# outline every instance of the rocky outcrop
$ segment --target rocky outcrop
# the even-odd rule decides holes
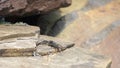
[[[107,35],[103,38],[100,36],[98,36],[98,38],[102,38],[102,39],[98,41],[100,42],[95,45],[93,45],[91,49],[94,51],[96,51],[100,53],[102,53],[108,55],[112,57],[112,63],[113,63],[111,67],[112,68],[119,68],[120,67],[119,63],[120,65],[120,60],[119,62],[120,58],[119,59],[120,56],[119,51],[120,51],[119,47],[120,49],[119,43],[120,45],[119,39],[120,41],[120,35],[119,37],[120,31],[120,20],[119,20],[115,22],[114,22],[111,27],[107,28],[107,30],[104,30],[104,35]],[[98,34],[103,36],[103,33],[100,33]]]
[[[49,34],[50,35],[66,39],[77,42],[78,46],[79,45],[83,44],[81,43],[93,36],[97,33],[109,26],[116,21],[119,20],[120,16],[119,10],[120,12],[119,5],[120,7],[119,2],[120,1],[113,1],[108,4],[104,6],[91,10],[86,11],[84,12],[83,10],[75,11],[64,16],[64,17],[57,21],[57,22],[54,26]]]
[[[19,56],[17,57],[22,56],[35,56],[42,55],[40,56],[49,55],[55,53],[57,53],[65,50],[74,46],[74,43],[69,42],[65,42],[56,38],[54,38],[46,36],[39,36],[39,33],[40,31],[38,27],[30,26],[26,24],[23,23],[19,24],[21,23],[17,24],[18,23],[14,24],[8,24],[0,25],[1,30],[0,33],[0,57],[15,57]]]
[[[0,16],[27,16],[41,14],[48,12],[52,10],[54,10],[61,7],[65,7],[70,5],[71,4],[71,0],[34,0],[36,1],[32,0],[16,0],[18,1],[14,0],[0,0]]]
[[[89,50],[73,46],[76,45],[72,42],[58,38],[46,36],[41,35],[35,36],[36,35],[36,31],[38,31],[38,27],[31,26],[24,24],[14,24],[16,25],[11,24],[7,24],[5,25],[0,25],[1,29],[0,35],[2,36],[3,35],[4,39],[0,40],[0,62],[1,66],[0,68],[17,68],[29,68],[37,67],[46,68],[55,68],[53,67],[62,68],[79,68],[77,67],[86,68],[90,67],[93,68],[109,68],[109,67],[111,64],[111,58],[108,57],[101,54],[98,54]],[[10,38],[5,38],[5,37],[9,37]],[[3,34],[4,32],[6,34]],[[31,34],[32,32],[32,36]]]
[[[120,23],[119,25],[120,15],[120,8],[119,10],[120,5],[120,1],[118,0],[104,0],[104,3],[100,3],[99,0],[93,1],[95,0],[88,0],[91,2],[87,4],[87,5],[83,7],[83,9],[77,11],[73,11],[73,12],[66,15],[64,17],[57,21],[53,28],[49,34],[50,35],[57,37],[62,38],[69,40],[74,41],[76,45],[77,46],[84,47],[82,48],[93,50],[91,51],[99,52],[99,51],[104,54],[107,55],[111,56],[113,58],[112,61],[112,68],[118,68],[120,67],[119,64],[120,64],[119,59],[119,53],[118,55],[119,49],[119,35],[119,29]],[[89,4],[93,2],[91,1],[95,2],[93,4]],[[100,4],[95,4],[98,3]]]

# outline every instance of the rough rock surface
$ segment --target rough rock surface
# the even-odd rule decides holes
[[[37,36],[37,32],[39,32],[39,28],[34,26],[32,26],[22,23],[21,24],[19,23],[17,24],[6,24],[0,25],[0,30],[1,28],[0,33],[0,57],[9,57],[24,56],[34,56],[32,55],[36,56],[35,55],[34,53],[38,53],[40,55],[50,55],[52,53],[57,53],[58,51],[60,52],[67,49],[68,48],[72,47],[75,44],[68,42],[69,43],[65,43],[65,42],[61,40],[61,41],[56,38],[57,39],[51,38],[53,37],[44,36],[40,36],[40,40],[39,38],[39,34],[37,37],[36,34]],[[48,49],[49,47],[49,51]]]
[[[35,68],[33,67],[38,68],[109,68],[109,66],[111,62],[111,60],[107,57],[102,56],[104,55],[99,55],[95,53],[91,53],[90,51],[84,50],[80,48],[76,47],[78,48],[74,47],[76,48],[71,48],[65,51],[55,55],[51,55],[42,57],[16,57],[12,58],[14,57],[6,58],[8,57],[4,58],[0,58],[1,62],[0,60],[0,68],[24,68],[22,67],[27,68]]]
[[[27,16],[41,14],[48,12],[52,10],[54,10],[61,7],[65,7],[70,5],[71,4],[71,0],[0,0],[0,16]]]
[[[109,31],[109,33],[108,30],[104,31],[104,32],[108,33],[106,34],[106,37],[105,37],[100,40],[99,39],[99,44],[98,41],[96,45],[92,45],[91,47],[93,48],[90,48],[94,51],[96,51],[100,53],[102,53],[106,55],[108,55],[112,57],[112,63],[113,63],[111,67],[112,68],[119,68],[120,67],[119,63],[120,65],[120,60],[119,62],[120,58],[119,59],[120,55],[120,52],[119,54],[120,49],[118,48],[120,48],[119,43],[120,45],[120,35],[119,37],[120,33],[120,21],[117,21],[112,24],[115,24],[116,22],[116,25],[114,25],[114,30],[112,26],[112,30],[111,28],[106,28],[110,30]],[[102,35],[102,33],[98,33],[101,35]],[[97,37],[100,38],[101,38],[101,36]]]
[[[120,13],[119,5],[120,7],[120,1],[118,0],[105,0],[101,2],[101,5],[95,3],[97,3],[101,1],[99,0],[89,0],[90,4],[86,3],[89,5],[85,6],[86,2],[85,4],[86,0],[82,5],[82,7],[87,9],[84,9],[76,11],[76,10],[80,8],[76,6],[80,2],[75,2],[74,0],[74,4],[73,7],[76,7],[75,10],[70,11],[71,13],[67,12],[68,11],[66,7],[66,9],[60,9],[66,12],[60,15],[62,15],[69,13],[69,14],[64,16],[64,17],[57,21],[57,26],[55,25],[51,31],[50,34],[60,38],[69,40],[75,42],[76,46],[73,47],[65,50],[63,49],[69,47],[65,45],[69,45],[69,43],[61,42],[60,41],[62,40],[58,40],[54,39],[56,41],[52,42],[52,44],[58,45],[57,46],[51,45],[51,43],[52,38],[45,37],[41,36],[38,40],[36,49],[39,51],[36,51],[41,53],[39,54],[45,54],[49,52],[55,52],[57,49],[58,51],[62,49],[65,51],[60,51],[59,53],[53,54],[53,53],[49,55],[45,56],[37,56],[35,52],[34,58],[33,56],[29,57],[0,57],[0,68],[110,68],[112,62],[112,68],[119,68],[119,43],[119,30],[118,25],[120,23],[115,24],[113,23],[119,22],[120,15],[119,11]],[[23,42],[24,39],[28,45],[36,42],[28,42],[31,40],[21,38],[16,40],[18,41],[16,42]],[[14,47],[14,42],[8,42],[2,43],[2,41],[6,41],[2,39],[1,43],[3,44],[7,44],[11,43]],[[111,58],[104,56],[106,55],[112,56],[112,60],[111,62]],[[18,50],[12,50],[11,54],[12,53],[17,51],[18,53],[19,51]],[[30,54],[27,55],[33,55],[34,53],[30,51]],[[6,53],[10,52],[11,48],[10,50],[8,49],[9,50],[4,52]],[[101,53],[105,55],[98,54],[99,51]],[[91,5],[96,5],[98,6],[94,7]],[[12,34],[16,36],[17,38],[19,37],[15,35],[17,34]],[[23,50],[19,50],[21,51],[25,51],[24,48]],[[82,2],[84,1],[82,0],[78,0]],[[33,34],[36,31],[32,31]],[[109,45],[109,41],[111,42]],[[19,45],[15,46],[15,48]],[[25,53],[23,56],[26,55]],[[90,7],[88,7],[88,6],[90,5]],[[8,41],[10,40],[8,39],[7,39]],[[94,3],[91,2],[93,1]],[[33,40],[32,38],[31,41]],[[112,46],[115,45],[117,46]],[[79,48],[82,47],[84,48]],[[117,30],[116,28],[117,26]],[[42,39],[42,43],[41,41]]]
[[[101,0],[89,0],[91,1],[90,3],[94,2],[94,4],[87,4],[87,5],[83,7],[83,9],[77,11],[73,11],[73,12],[66,15],[58,21],[57,22],[54,26],[49,35],[55,36],[61,38],[73,41],[77,44],[75,45],[78,46],[82,47],[86,49],[89,49],[93,51],[100,52],[106,55],[110,55],[113,59],[112,60],[112,68],[120,68],[119,63],[120,65],[119,58],[119,40],[119,28],[120,12],[120,0],[104,0],[105,2],[102,1],[102,2],[103,3],[99,2]],[[95,4],[98,3],[100,3],[99,4]],[[94,6],[97,5],[99,6]],[[117,30],[114,29],[116,29],[117,27]],[[101,6],[100,4],[101,3]]]
[[[18,38],[3,40],[4,41],[0,41],[0,57],[14,57],[27,56],[33,56],[33,54],[35,51],[36,43],[37,39],[34,37],[16,37]]]
[[[37,27],[31,26],[24,24],[13,24],[15,25],[9,24],[2,24],[4,25],[0,25],[0,40],[8,39],[11,38],[22,37],[31,36],[35,36],[36,32],[37,31],[41,30]]]
[[[10,36],[8,40],[8,38],[0,41],[0,68],[34,68],[32,67],[39,68],[80,68],[78,67],[85,68],[109,68],[111,64],[111,58],[92,52],[89,50],[84,49],[77,47],[72,47],[74,44],[70,42],[65,42],[65,40],[58,39],[53,37],[43,36],[39,36],[38,35],[39,39],[37,38],[33,35],[29,37],[25,36],[16,36],[18,34],[22,35],[22,33],[22,32],[29,35],[29,32],[34,32],[39,29],[36,28],[38,27],[34,27],[30,26],[28,27],[28,24],[25,28],[24,26],[26,25],[12,25],[9,24],[5,25],[0,25],[3,26],[5,31],[3,32],[9,35],[12,35],[16,37],[14,37]],[[46,56],[41,56],[46,53],[46,52],[53,53]],[[28,32],[26,30],[22,30],[23,29],[27,28],[26,27],[28,28],[31,27],[33,30],[30,29]],[[55,53],[55,49],[59,51],[58,52],[53,54],[54,51]],[[8,32],[14,31],[16,32],[12,32],[13,34],[12,34]],[[2,29],[0,33],[2,36]],[[37,53],[38,55],[36,55],[36,51]],[[8,36],[6,35],[3,37]],[[27,57],[30,56],[32,57]],[[21,29],[22,31],[21,33]],[[13,33],[17,33],[15,34]],[[6,28],[8,29],[5,29]],[[70,48],[71,47],[73,48]],[[70,49],[67,49],[68,48]],[[37,51],[36,50],[37,48]]]

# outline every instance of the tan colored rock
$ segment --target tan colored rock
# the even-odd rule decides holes
[[[37,37],[34,35],[38,34],[35,32],[40,30],[38,27],[32,26],[27,25],[22,23],[23,24],[18,23],[20,24],[13,24],[15,25],[11,24],[8,24],[0,25],[0,57],[7,57],[22,56],[33,56],[33,53],[35,50]]]
[[[18,38],[3,40],[4,41],[0,41],[0,57],[14,57],[27,56],[33,56],[33,54],[36,50],[35,51],[36,43],[37,39],[34,37],[18,37]]]
[[[119,37],[120,33],[120,24],[116,24],[119,26],[117,27],[113,30],[110,32],[109,33],[107,36],[107,37],[104,38],[99,44],[95,45],[93,45],[95,46],[91,48],[93,49],[91,50],[96,51],[103,54],[108,55],[112,57],[112,64],[111,68],[119,68],[120,67],[119,63],[120,65],[120,61],[118,60],[120,60],[119,56],[120,58],[119,50],[120,52],[119,48],[120,48],[119,44],[120,46],[120,35]],[[119,23],[120,23],[120,21],[116,21]],[[116,22],[115,21],[115,23],[116,23]]]
[[[39,31],[39,27],[32,26],[26,25],[19,25],[15,24],[17,25],[5,24],[7,25],[0,25],[0,40],[3,40],[11,38],[22,37],[31,36],[35,36],[37,30],[38,31]]]
[[[72,12],[82,9],[84,6],[85,8],[85,6],[88,2],[88,0],[79,0],[75,1],[77,0],[72,0],[72,4],[68,7],[64,8],[60,8],[61,17],[62,16],[63,16]]]
[[[110,25],[114,22],[118,20],[119,20],[120,16],[120,12],[119,14],[120,11],[119,6],[120,8],[119,1],[120,0],[115,0],[111,1],[110,3],[108,3],[105,5],[98,8],[96,8],[92,10],[85,11],[85,12],[81,10],[74,12],[72,12],[72,13],[65,16],[58,21],[55,27],[53,27],[52,32],[51,30],[50,35],[57,36],[57,37],[69,40],[76,42],[76,44],[80,46],[83,42],[96,34],[104,29]]]
[[[78,67],[85,68],[109,68],[108,66],[110,65],[111,61],[108,57],[104,57],[103,55],[99,55],[95,53],[92,53],[92,52],[79,48],[81,49],[74,47],[72,48],[71,48],[65,51],[55,55],[51,55],[42,57],[22,57],[6,58],[8,57],[4,58],[0,58],[1,61],[0,62],[1,65],[0,68],[24,68],[22,67],[27,68],[34,68],[32,67],[39,68],[80,68]]]

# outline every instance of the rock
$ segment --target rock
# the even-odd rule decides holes
[[[75,11],[64,16],[64,17],[57,21],[57,22],[49,33],[49,35],[65,39],[72,41],[74,41],[76,45],[81,46],[84,42],[92,37],[98,33],[103,30],[107,27],[109,26],[114,22],[118,20],[119,20],[120,16],[119,10],[120,12],[119,5],[120,7],[119,2],[119,0],[114,0],[116,1],[112,1],[106,5],[102,6],[98,8],[92,9],[94,10],[82,11],[84,10]]]
[[[116,21],[111,24],[107,27],[105,28],[101,31],[96,34],[89,39],[87,40],[83,43],[82,42],[82,46],[83,48],[94,49],[94,46],[97,47],[97,45],[101,43],[101,41],[102,43],[104,39],[108,36],[110,36],[108,35],[116,29],[116,28],[120,27],[120,20]],[[103,46],[103,45],[102,44],[102,46]],[[99,46],[98,45],[98,47],[99,47]],[[106,48],[106,47],[105,46],[105,48]]]
[[[36,53],[38,53],[40,55],[44,56],[45,55],[49,55],[53,53],[57,53],[58,51],[58,53],[65,50],[74,46],[74,43],[71,42],[67,42],[64,40],[53,37],[45,36],[41,35],[37,42],[36,47],[37,51],[36,49]]]
[[[61,7],[65,7],[70,5],[71,4],[71,0],[48,0],[50,1],[46,0],[36,0],[38,1],[30,0],[16,0],[18,1],[14,0],[0,0],[0,16],[28,16],[41,14],[46,13]]]
[[[33,26],[26,25],[28,24],[20,23],[19,24],[17,23],[15,24],[4,24],[0,25],[0,57],[9,57],[24,56],[33,56],[33,52],[35,52],[36,43],[37,37],[34,35],[38,34],[35,32],[41,30],[37,27]]]
[[[66,39],[72,41],[74,41],[76,45],[77,46],[84,47],[82,48],[93,50],[91,51],[95,52],[110,56],[112,59],[112,68],[118,68],[120,67],[119,64],[120,64],[119,59],[119,53],[118,55],[119,49],[119,32],[119,28],[120,12],[119,6],[120,8],[120,1],[118,0],[113,0],[109,2],[105,1],[108,3],[104,3],[104,5],[103,6],[99,5],[96,7],[90,8],[86,10],[86,9],[84,10],[82,9],[78,11],[75,11],[64,16],[64,17],[57,21],[57,22],[54,26],[49,34],[49,35],[54,36],[60,38]],[[78,67],[79,68],[81,66],[77,65]],[[83,68],[86,66],[87,66],[86,64]],[[116,31],[114,30],[117,29]],[[84,8],[86,8],[85,6]],[[91,68],[93,68],[92,66]]]
[[[65,51],[64,52],[57,55],[52,58],[54,60],[50,60],[55,63],[60,67],[57,68],[61,67],[72,68],[107,68],[111,62],[111,59],[107,57],[103,56],[105,55],[100,55],[92,52],[86,49],[82,49],[78,47],[74,47],[70,49]],[[63,66],[60,66],[61,65]]]
[[[38,27],[26,25],[27,24],[14,24],[16,25],[8,24],[2,24],[4,25],[0,25],[0,40],[3,40],[11,38],[22,37],[31,36],[35,36],[36,35],[36,31],[39,31],[40,29]]]
[[[101,38],[101,41],[95,45],[93,45],[91,46],[91,50],[96,51],[103,54],[108,55],[112,57],[112,63],[111,68],[119,68],[120,67],[119,63],[120,65],[120,60],[119,62],[120,58],[119,59],[120,55],[119,52],[120,50],[119,49],[120,45],[119,47],[120,41],[120,36],[119,38],[120,32],[120,20],[118,21],[117,21],[113,23],[114,25],[113,24],[114,28],[115,29],[107,28],[110,30],[107,34],[102,40]],[[101,32],[100,34],[102,35]],[[105,33],[105,30],[104,31]]]
[[[89,1],[90,0],[79,0],[75,1],[77,0],[72,0],[72,4],[66,8],[60,8],[60,11],[59,9],[61,16],[63,16],[70,13],[81,9],[84,8]]]
[[[33,37],[18,37],[18,38],[3,40],[4,41],[0,41],[0,57],[14,57],[27,56],[33,56],[33,54],[35,51],[36,43],[37,39]]]
[[[40,37],[39,41],[37,38],[33,37],[19,37],[5,40],[1,41],[0,42],[0,57],[13,57],[28,56],[37,56],[41,55],[42,56],[49,55],[53,54],[58,53],[74,46],[74,44],[70,42],[65,42],[62,40],[56,38],[45,36],[40,36]],[[37,45],[36,43],[37,41]]]
[[[20,58],[22,57],[6,58],[8,57],[4,58],[0,58],[1,62],[0,60],[1,68],[21,68],[25,67],[23,68],[29,68],[27,67],[31,68],[35,67],[36,68],[80,68],[78,67],[83,68],[109,68],[108,66],[110,65],[111,61],[109,58],[110,57],[104,57],[103,55],[99,55],[95,53],[91,53],[90,51],[82,49],[77,47],[72,47],[74,48],[71,48],[67,50],[65,50],[65,51],[55,55],[51,55],[42,57],[24,57]]]
[[[106,6],[104,5],[108,4],[114,0],[103,0],[105,1],[97,0],[88,0],[88,1],[84,8],[81,9],[84,11],[86,11],[98,8],[102,6]]]

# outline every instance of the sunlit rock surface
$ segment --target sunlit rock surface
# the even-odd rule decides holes
[[[107,56],[100,54],[95,53],[97,52],[93,52],[89,50],[81,48],[75,46],[74,48],[73,43],[69,42],[65,42],[65,40],[59,39],[52,37],[44,36],[40,35],[39,38],[36,38],[34,35],[29,37],[25,36],[17,36],[13,33],[14,34],[10,34],[11,35],[15,36],[15,37],[10,36],[10,37],[0,41],[0,68],[29,68],[27,67],[31,68],[35,67],[36,68],[63,68],[79,68],[77,67],[86,68],[90,67],[95,68],[109,68],[111,65],[111,58]],[[23,25],[16,25],[16,26],[15,28],[14,25],[5,25],[4,27],[11,29],[5,34],[9,34],[10,31],[10,32],[15,30],[21,33],[20,30],[24,29]],[[41,41],[53,41],[52,46],[51,43],[45,43]],[[55,48],[60,50],[56,53],[51,53],[56,51]],[[46,51],[51,54],[48,54],[43,56],[42,54],[45,54]],[[48,50],[46,45],[48,45],[50,49],[49,51],[49,48]],[[36,52],[40,55],[35,55],[37,54],[34,52]],[[33,30],[31,30],[33,32],[37,30]],[[28,26],[29,26],[28,24],[25,28]],[[38,42],[42,42],[42,44],[40,43]],[[13,26],[14,28],[12,30]],[[18,26],[19,29],[17,29]],[[36,44],[38,43],[39,45]],[[64,51],[59,51],[62,50]],[[2,24],[1,26],[3,26]],[[34,28],[36,29],[36,27]],[[36,50],[37,48],[37,52]],[[20,29],[21,28],[23,29]]]
[[[13,24],[15,25],[10,24],[6,24],[0,25],[0,40],[8,39],[11,38],[22,37],[31,36],[35,36],[37,30],[38,32],[39,30],[39,28],[38,27],[30,26],[26,24],[22,24],[24,23],[20,24]]]
[[[120,65],[119,58],[119,37],[120,17],[120,8],[119,10],[120,4],[120,0],[102,0],[104,1],[98,0],[88,0],[90,1],[84,0],[80,0],[76,1],[73,1],[73,4],[68,8],[60,9],[61,14],[58,14],[58,15],[59,16],[52,20],[52,16],[48,14],[48,15],[44,16],[50,18],[51,22],[55,22],[51,25],[50,23],[50,28],[53,28],[51,29],[47,28],[46,30],[49,30],[45,33],[62,39],[71,41],[75,43],[75,46],[65,50],[65,51],[58,53],[54,53],[47,56],[43,56],[27,57],[15,57],[7,58],[9,57],[3,58],[1,56],[0,60],[1,68],[9,68],[7,67],[15,68],[13,67],[22,68],[31,68],[35,67],[42,68],[84,68],[111,68],[109,67],[116,68],[120,68],[119,63]],[[44,52],[43,50],[48,51],[49,51],[45,45],[45,49],[41,47],[40,52],[41,50]],[[49,22],[49,19],[47,19],[47,22]],[[77,4],[80,2],[82,4]],[[57,16],[57,14],[53,17]],[[64,17],[61,18],[61,16],[62,16]],[[60,18],[62,19],[58,20]],[[53,51],[55,51],[54,48]],[[112,57],[112,61],[111,59]]]
[[[99,53],[99,52],[104,54],[107,55],[111,56],[113,58],[112,61],[112,68],[119,68],[119,53],[118,55],[119,50],[119,46],[116,45],[119,45],[119,29],[118,27],[120,26],[119,22],[120,18],[120,0],[105,0],[101,2],[99,1],[101,0],[90,0],[81,10],[75,11],[70,13],[66,15],[62,18],[55,24],[57,26],[54,26],[49,34],[50,35],[57,37],[66,39],[72,41],[73,41],[77,44],[75,45],[78,46],[82,47],[86,49],[90,49],[91,50]],[[115,33],[115,29],[117,29],[116,31]],[[104,39],[108,38],[107,39],[107,40]],[[102,44],[99,43],[103,42],[102,43]],[[94,4],[91,4],[92,3]]]
[[[25,67],[23,68],[29,68],[27,67],[31,68],[35,67],[36,68],[80,68],[78,67],[83,68],[109,68],[110,63],[111,65],[111,60],[107,57],[105,57],[101,55],[99,55],[95,53],[91,53],[90,51],[84,50],[80,48],[75,48],[77,47],[73,48],[72,48],[58,54],[52,55],[41,57],[16,57],[12,58],[14,57],[6,58],[8,57],[4,58],[0,58],[1,61],[0,62],[1,66],[0,64],[0,68],[21,68]]]

